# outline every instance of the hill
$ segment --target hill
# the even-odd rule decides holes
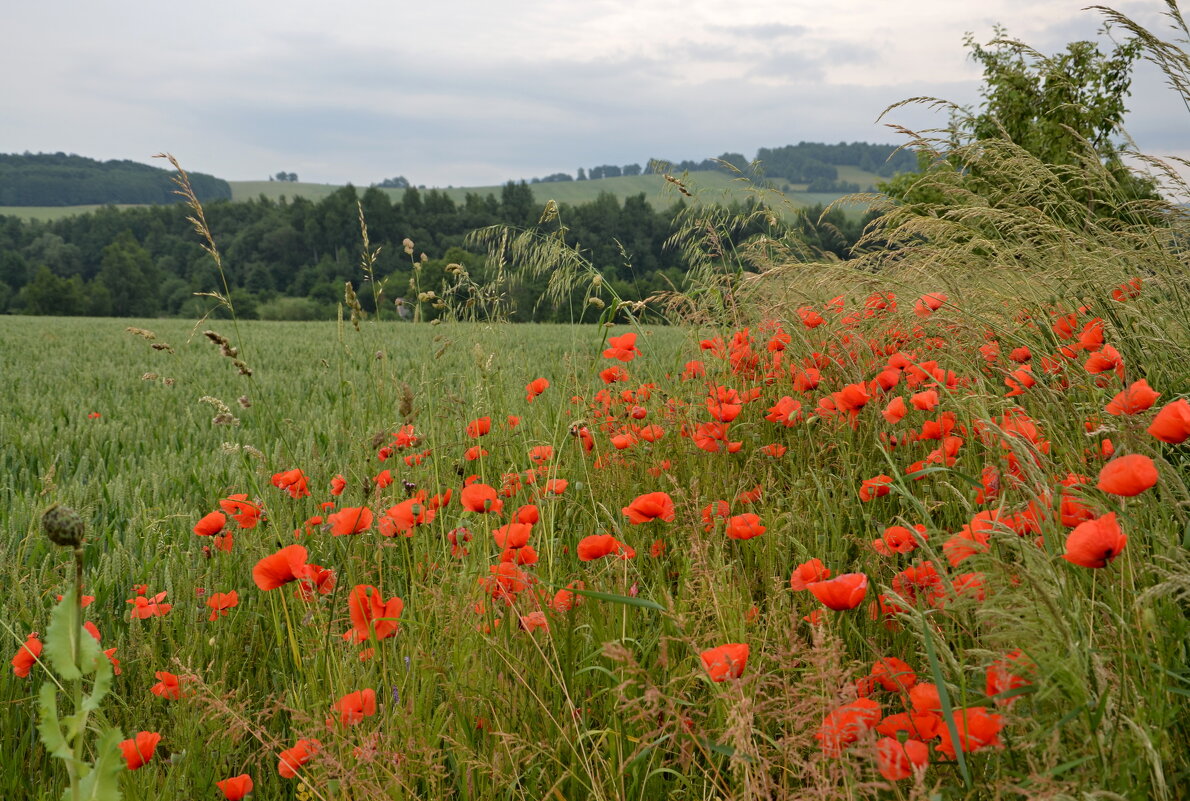
[[[166,204],[180,201],[174,193],[171,171],[127,160],[112,160],[104,162],[72,154],[0,154],[0,207],[70,207],[107,204]],[[190,173],[190,181],[197,195],[203,202],[231,198],[231,190],[226,181],[200,173]]]

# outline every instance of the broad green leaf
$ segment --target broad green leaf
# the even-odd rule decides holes
[[[44,645],[43,654],[60,678],[64,681],[78,680],[86,673],[92,672],[96,669],[97,659],[104,658],[96,640],[79,625],[78,637],[80,651],[77,660],[72,648],[71,635],[73,608],[76,603],[74,590],[72,588],[53,609]],[[78,669],[81,664],[83,670]]]
[[[97,756],[94,768],[80,783],[83,801],[120,801],[123,797],[118,784],[118,777],[126,766],[118,744],[124,738],[118,729],[108,728],[100,734],[95,750]]]
[[[61,724],[58,715],[55,685],[51,682],[44,682],[41,687],[39,693],[39,718],[37,726],[43,745],[52,756],[68,760],[73,759],[73,754],[61,730]]]
[[[110,661],[101,655],[96,664],[96,675],[91,692],[84,697],[81,707],[81,712],[85,715],[98,710],[100,704],[111,688],[114,673]]]
[[[646,598],[634,597],[583,589],[564,588],[548,585],[557,589],[565,589],[569,592],[598,600],[645,608],[665,613],[665,608],[656,602]]]

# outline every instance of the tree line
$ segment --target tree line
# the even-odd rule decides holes
[[[542,213],[529,184],[523,182],[505,184],[499,196],[471,193],[459,204],[442,191],[409,188],[398,202],[374,186],[360,193],[350,184],[318,202],[302,199],[206,203],[206,217],[224,258],[226,278],[239,316],[273,319],[333,319],[347,281],[353,282],[364,310],[373,312],[371,292],[362,280],[360,207],[366,220],[372,249],[380,248],[373,272],[385,284],[388,303],[401,296],[414,303],[420,290],[442,293],[451,280],[450,265],[460,265],[478,283],[492,280],[485,255],[465,248],[467,233],[494,224],[531,228]],[[112,208],[50,222],[29,222],[0,215],[0,313],[111,316],[200,316],[214,305],[210,298],[195,294],[223,289],[209,257],[200,247],[183,205]],[[682,204],[655,210],[642,194],[621,200],[606,192],[590,203],[560,206],[566,241],[577,247],[604,275],[609,286],[625,299],[643,299],[658,291],[684,287],[688,267],[681,253],[666,246]],[[790,224],[790,231],[801,240],[845,258],[862,225],[835,212],[819,223],[819,208]],[[586,296],[555,306],[538,305],[546,287],[525,281],[502,287],[514,320],[567,321],[579,317]],[[432,319],[443,311],[427,306],[421,319]],[[752,208],[738,205],[735,211],[745,216]],[[396,316],[392,305],[381,312]]]
[[[76,155],[58,152],[51,154],[0,154],[0,206],[58,206],[112,204],[166,204],[178,202],[170,171],[127,160],[112,160],[104,162]],[[231,198],[231,188],[226,181],[201,173],[190,173],[190,179],[196,195],[204,202]]]

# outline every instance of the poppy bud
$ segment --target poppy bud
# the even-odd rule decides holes
[[[83,540],[85,524],[81,517],[76,511],[58,504],[54,504],[44,512],[42,519],[42,527],[48,538],[57,545],[68,547],[79,547]]]

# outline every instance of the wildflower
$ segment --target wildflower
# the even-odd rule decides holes
[[[878,552],[886,555],[890,553],[906,554],[916,550],[927,537],[925,525],[918,524],[913,526],[912,530],[903,526],[890,526],[885,529],[880,540],[874,541],[874,547]]]
[[[1190,438],[1190,402],[1183,398],[1167,403],[1156,415],[1147,430],[1149,434],[1161,441],[1171,444],[1180,444]]]
[[[517,549],[527,545],[531,530],[531,524],[513,522],[493,529],[492,533],[498,547],[502,549]]]
[[[23,678],[27,677],[43,650],[43,644],[38,637],[38,633],[30,633],[11,661],[14,675]]]
[[[891,492],[892,477],[885,475],[879,475],[872,478],[863,480],[861,486],[859,493],[860,500],[864,502],[868,502],[878,497],[882,497],[887,495]]]
[[[719,422],[727,423],[736,419],[743,409],[743,402],[736,390],[723,386],[717,386],[711,390],[711,393],[706,400],[706,407],[710,415]]]
[[[861,573],[841,574],[833,579],[819,581],[808,584],[806,588],[826,607],[835,611],[841,611],[853,609],[861,603],[866,595],[868,581],[866,575]]]
[[[343,635],[344,639],[362,643],[373,637],[378,640],[394,637],[399,629],[398,619],[403,611],[404,603],[398,596],[385,601],[376,587],[368,585],[356,585],[349,594],[348,603],[352,628]]]
[[[847,746],[855,742],[866,732],[875,727],[880,720],[881,714],[880,704],[868,698],[861,698],[836,708],[825,716],[815,736],[820,743],[823,753],[831,757],[840,757]]]
[[[575,581],[568,584],[566,588],[558,591],[549,603],[550,608],[559,613],[563,613],[567,612],[582,601],[582,595],[573,591],[585,589],[585,583],[581,581]]]
[[[1107,405],[1104,410],[1108,413],[1116,416],[1137,414],[1150,408],[1161,395],[1153,390],[1144,379],[1140,379],[1116,395]]]
[[[987,668],[986,677],[986,695],[994,697],[1031,685],[1030,681],[1018,674],[1030,668],[1031,664],[1020,649],[1010,652]],[[1020,695],[1012,694],[1007,697],[995,698],[997,704],[1010,705],[1018,699]]]
[[[1153,462],[1149,457],[1139,454],[1131,454],[1113,459],[1102,468],[1099,474],[1097,488],[1110,494],[1126,497],[1133,497],[1155,486],[1158,480],[1158,474]]]
[[[340,474],[338,474],[331,479],[330,495],[338,497],[342,494],[346,486],[346,479]]]
[[[591,535],[580,540],[577,547],[577,554],[580,561],[589,562],[610,555],[619,554],[626,558],[631,558],[635,556],[635,551],[617,540],[609,534]]]
[[[917,676],[913,669],[904,661],[895,657],[886,657],[875,661],[870,676],[885,690],[891,692],[908,692],[917,682]]]
[[[923,319],[928,317],[935,311],[948,301],[948,296],[944,293],[935,292],[923,295],[915,302],[914,309],[915,315]]]
[[[739,678],[745,669],[750,650],[748,644],[742,643],[730,643],[703,651],[699,656],[712,681],[717,682],[723,682],[730,678]]]
[[[331,533],[335,536],[351,535],[363,532],[371,528],[374,516],[370,508],[366,507],[344,507],[337,512],[327,516],[327,521],[331,526]]]
[[[128,770],[136,770],[142,767],[150,761],[161,738],[160,734],[155,732],[141,731],[132,739],[121,741],[118,745],[124,757]]]
[[[300,768],[310,761],[320,748],[321,744],[318,740],[310,739],[299,739],[294,747],[282,751],[279,756],[278,773],[283,778],[295,778]]]
[[[795,591],[805,590],[811,584],[829,579],[831,571],[824,566],[820,559],[814,558],[797,566],[793,572],[790,582],[791,589]]]
[[[538,377],[525,386],[526,394],[526,401],[531,402],[549,388],[550,384],[548,380],[543,377]]]
[[[963,752],[971,752],[990,747],[1000,747],[998,734],[1004,725],[1003,716],[989,712],[982,706],[956,710],[952,714],[955,730],[958,735],[959,746]],[[942,725],[940,729],[941,740],[937,746],[938,751],[951,759],[956,757],[955,743],[952,739],[950,726]]]
[[[253,788],[253,781],[249,774],[242,774],[235,777],[233,777],[216,782],[216,786],[222,791],[225,797],[226,801],[242,801],[246,795],[252,792]]]
[[[1115,513],[1109,513],[1101,517],[1084,522],[1073,529],[1066,539],[1063,558],[1076,565],[1089,568],[1103,568],[1120,554],[1126,545],[1128,537],[1121,530],[1116,520]]]
[[[727,536],[733,539],[744,540],[762,535],[766,530],[765,526],[761,525],[759,515],[752,513],[741,514],[728,519],[726,529]]]
[[[172,700],[177,700],[181,698],[182,694],[180,681],[178,676],[172,673],[165,671],[156,671],[155,676],[159,682],[150,688],[150,692],[162,698]]]
[[[603,353],[604,358],[615,359],[622,362],[629,362],[641,354],[640,350],[635,345],[637,334],[632,331],[619,336],[609,337],[607,341],[609,346]]]
[[[150,598],[139,595],[126,601],[132,605],[131,616],[136,619],[145,619],[164,616],[171,610],[173,604],[162,603],[168,592],[163,591]]]
[[[378,531],[382,536],[393,537],[399,533],[408,537],[412,535],[416,526],[432,522],[438,513],[428,506],[424,499],[424,490],[416,496],[405,500],[387,510],[378,525]]]
[[[363,690],[347,693],[337,700],[332,706],[332,712],[338,713],[338,722],[340,726],[345,728],[362,722],[365,718],[376,714],[377,708],[375,690],[368,688]],[[334,723],[334,718],[325,721],[329,729]]]
[[[258,523],[262,514],[261,506],[247,501],[247,494],[232,494],[227,498],[219,501],[219,505],[223,511],[231,515],[241,529],[253,529]]]
[[[789,396],[784,396],[768,409],[765,419],[770,422],[778,423],[785,427],[792,427],[802,420],[802,404],[798,401]]]
[[[907,407],[905,401],[902,397],[898,396],[889,403],[881,413],[885,420],[891,424],[895,424],[901,420],[907,413]]]
[[[622,508],[622,512],[627,516],[632,524],[637,525],[659,519],[671,523],[675,518],[675,511],[673,501],[666,492],[654,492],[640,495],[627,506]]]
[[[463,488],[460,494],[460,501],[464,509],[483,514],[490,513],[497,514],[503,509],[503,501],[499,500],[495,489],[488,484],[474,483]]]
[[[895,781],[911,777],[915,771],[924,770],[929,764],[929,750],[926,744],[918,740],[910,739],[902,743],[895,738],[886,736],[878,741],[876,747],[876,762],[878,770],[886,780]]]
[[[226,616],[230,609],[238,606],[238,593],[234,590],[228,593],[214,593],[208,597],[206,604],[212,611],[207,621],[212,622],[220,616]]]
[[[479,438],[489,433],[491,429],[491,421],[490,417],[487,416],[471,420],[466,427],[466,433],[469,438]]]
[[[196,535],[203,536],[213,536],[220,533],[226,524],[226,517],[222,512],[214,511],[202,517],[194,527],[193,530]]]
[[[308,479],[301,469],[294,469],[277,473],[272,475],[272,485],[286,491],[292,498],[296,499],[309,496],[311,494],[308,488]]]
[[[541,629],[549,632],[549,624],[543,611],[538,610],[519,617],[519,625],[521,629],[530,632]]]
[[[258,588],[264,591],[272,590],[303,577],[307,572],[307,551],[302,545],[291,545],[281,549],[277,552],[260,560],[253,568],[253,578]]]

